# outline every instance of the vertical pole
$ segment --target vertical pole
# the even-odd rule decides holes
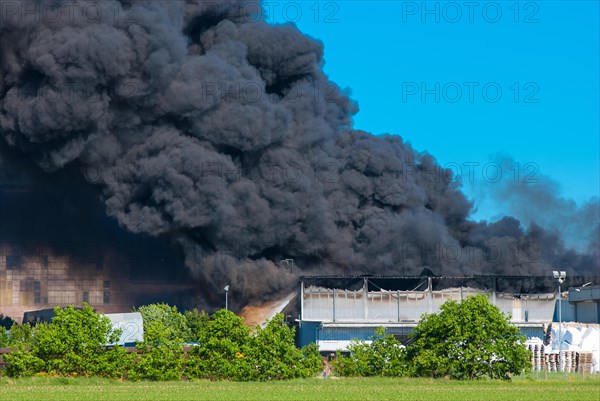
[[[428,312],[429,314],[433,313],[433,299],[432,282],[432,278],[430,277],[427,278],[428,282],[428,290],[429,294],[428,295]]]
[[[367,320],[368,316],[368,281],[365,277],[363,280],[363,299],[364,315],[364,319]]]
[[[562,365],[562,329],[561,298],[562,298],[561,293],[561,285],[560,280],[559,278],[558,287],[558,303],[559,331],[559,371],[562,371],[563,366]]]
[[[303,311],[304,301],[304,282],[302,278],[300,281],[300,320],[303,321],[304,317]]]
[[[401,291],[397,290],[397,321],[400,322],[400,292]]]
[[[225,291],[225,308],[227,312],[228,309],[228,291]]]
[[[337,321],[336,320],[336,289],[333,289],[333,322]]]

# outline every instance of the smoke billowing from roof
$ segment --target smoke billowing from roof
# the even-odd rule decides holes
[[[509,217],[492,224],[468,220],[472,205],[461,193],[449,170],[442,170],[430,155],[417,153],[398,136],[377,137],[350,127],[357,105],[322,72],[323,44],[302,34],[292,25],[269,25],[262,20],[253,1],[125,1],[118,2],[54,2],[44,18],[43,2],[32,1],[29,8],[40,7],[40,18],[27,17],[17,3],[3,13],[0,31],[0,126],[2,139],[20,152],[24,162],[33,161],[48,172],[75,165],[100,194],[107,213],[129,231],[168,239],[184,253],[186,264],[200,282],[219,288],[229,283],[240,299],[249,300],[288,289],[299,272],[419,274],[425,265],[438,274],[539,274],[558,267],[580,273],[597,271],[597,256],[582,256],[565,248],[557,235],[548,233],[533,223],[525,231],[517,220]],[[286,258],[294,259],[295,270],[278,262]]]

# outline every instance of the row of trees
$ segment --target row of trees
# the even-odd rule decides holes
[[[299,349],[294,345],[294,330],[283,324],[283,315],[278,315],[254,333],[243,323],[243,319],[230,312],[222,310],[211,316],[195,312],[180,314],[176,308],[165,305],[152,305],[140,308],[144,321],[144,341],[136,345],[137,352],[131,352],[120,346],[105,346],[116,341],[121,333],[113,329],[109,319],[96,313],[86,304],[83,309],[65,308],[55,308],[55,318],[48,324],[13,326],[8,342],[14,350],[3,357],[7,363],[5,374],[11,377],[22,377],[42,373],[67,376],[97,376],[133,380],[172,380],[206,378],[215,380],[226,379],[241,381],[287,379],[314,376],[321,368],[321,358],[315,345]],[[191,340],[200,342],[184,353],[184,342]]]
[[[294,329],[284,324],[283,315],[278,315],[262,328],[251,329],[243,324],[243,319],[223,309],[211,316],[196,311],[181,313],[175,308],[161,303],[138,308],[144,319],[144,341],[137,344],[137,352],[131,353],[119,346],[106,347],[118,339],[120,332],[114,330],[108,318],[97,314],[86,304],[82,310],[55,308],[55,317],[50,324],[13,326],[9,338],[0,339],[15,350],[4,357],[8,365],[5,373],[12,377],[29,376],[42,372],[58,375],[85,376],[100,376],[133,380],[171,380],[205,378],[214,380],[225,379],[241,381],[250,381],[297,378],[314,376],[323,366],[315,344],[299,349],[294,344]],[[523,344],[524,338],[506,316],[483,295],[476,295],[461,302],[449,301],[443,305],[439,313],[424,316],[411,335],[411,343],[405,347],[391,335],[387,335],[381,327],[371,342],[354,341],[348,355],[339,355],[334,363],[336,375],[343,376],[420,376],[471,379],[485,377],[507,379],[530,368],[530,354]],[[184,353],[183,342],[197,342]]]
[[[518,375],[531,368],[530,353],[523,344],[525,337],[521,335],[518,328],[510,323],[508,318],[495,306],[490,303],[484,294],[466,298],[463,302],[449,301],[443,304],[439,313],[424,316],[410,336],[411,342],[406,348],[391,335],[386,335],[383,328],[377,330],[372,342],[356,341],[350,346],[350,354],[346,356],[339,355],[335,365],[337,374],[344,376],[411,376],[450,377],[456,379],[474,379],[482,377],[509,379],[511,375]]]

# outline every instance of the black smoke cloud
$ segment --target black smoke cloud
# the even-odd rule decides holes
[[[352,129],[352,116],[357,110],[356,104],[323,73],[323,44],[302,34],[292,24],[270,25],[263,21],[255,2],[237,1],[204,2],[191,1],[51,2],[52,19],[43,17],[43,1],[29,1],[30,10],[40,9],[40,19],[23,14],[18,1],[3,12],[0,33],[0,136],[28,162],[32,161],[48,172],[76,166],[98,192],[109,215],[128,231],[163,238],[183,252],[187,266],[200,284],[212,289],[230,283],[241,304],[290,288],[299,273],[352,273],[419,274],[425,265],[438,274],[543,274],[555,266],[580,273],[597,270],[597,261],[566,250],[557,234],[549,234],[533,223],[526,230],[512,217],[490,224],[468,220],[472,205],[461,193],[450,172],[439,167],[430,155],[418,153],[396,136],[378,137]],[[278,263],[283,258],[294,258],[296,270]]]

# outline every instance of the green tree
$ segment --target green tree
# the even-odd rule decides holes
[[[35,335],[37,331],[37,327],[31,325],[27,323],[21,325],[14,323],[10,330],[8,337],[8,347],[15,348],[23,349],[32,347],[34,343]]]
[[[190,311],[185,311],[184,314],[186,321],[187,327],[189,328],[190,336],[190,341],[196,342],[199,341],[199,335],[205,326],[210,320],[210,315],[205,312],[201,312],[196,309]]]
[[[284,324],[284,318],[283,314],[277,314],[262,327],[258,327],[255,334],[249,342],[249,350],[247,356],[249,364],[254,367],[252,379],[259,380],[287,379],[313,376],[321,370],[321,359],[316,346],[303,349],[298,349],[295,345],[295,330]]]
[[[285,325],[283,315],[278,314],[262,328],[257,328],[253,335],[250,328],[245,325],[243,319],[229,311],[221,310],[214,314],[199,332],[199,346],[191,348],[186,362],[185,373],[190,378],[206,378],[214,380],[226,379],[240,381],[278,380],[312,376],[321,369],[321,361],[316,345],[299,349],[294,345],[294,330]]]
[[[91,306],[84,304],[83,309],[79,310],[71,306],[64,308],[55,307],[54,312],[55,316],[50,324],[39,325],[32,350],[33,355],[43,360],[47,371],[62,374],[92,375],[96,372],[100,354],[106,350],[105,346],[118,340],[120,333],[113,330],[111,322],[107,317],[96,314]]]
[[[396,377],[405,375],[407,371],[406,353],[405,349],[397,339],[392,335],[386,334],[384,328],[380,327],[376,331],[371,343],[364,341],[354,341],[349,347],[349,356],[344,356],[340,354],[334,364],[336,374],[342,376],[389,376]]]
[[[189,353],[186,370],[189,377],[194,378],[208,378],[214,380],[225,379],[242,380],[253,376],[252,368],[248,361],[247,355],[250,348],[250,329],[244,325],[243,319],[230,311],[218,310],[204,326],[198,335],[200,345],[191,349]]]
[[[107,317],[96,314],[89,305],[85,304],[82,310],[78,310],[71,306],[67,308],[55,308],[53,322],[40,324],[33,328],[28,325],[12,326],[10,341],[15,341],[18,349],[5,357],[8,364],[7,374],[13,376],[26,376],[42,370],[59,375],[99,375],[111,377],[122,377],[126,374],[127,366],[132,360],[121,347],[106,348],[106,344],[114,342],[118,339],[120,334],[120,330],[113,330],[111,322]],[[24,352],[25,346],[31,347],[31,352]]]
[[[20,325],[14,322],[6,340],[6,344],[12,351],[8,354],[4,355],[4,359],[7,364],[5,371],[6,375],[10,377],[25,377],[30,376],[44,369],[44,361],[37,357],[30,351],[35,345],[35,338],[38,328],[27,324]]]
[[[413,373],[418,376],[447,376],[458,379],[473,379],[485,376],[492,378],[509,379],[511,374],[519,374],[530,367],[530,354],[523,344],[525,337],[521,335],[518,328],[510,324],[509,317],[504,315],[498,308],[490,303],[485,295],[476,295],[465,299],[461,302],[449,301],[443,304],[439,313],[427,315],[421,319],[411,336],[414,341],[408,348],[408,356],[412,363]]]
[[[159,343],[167,341],[173,341],[177,340],[181,342],[192,340],[192,334],[190,328],[188,327],[186,318],[183,314],[179,313],[176,306],[172,307],[164,303],[162,304],[152,304],[140,307],[137,311],[141,313],[143,319],[144,329],[144,342],[149,343]]]

